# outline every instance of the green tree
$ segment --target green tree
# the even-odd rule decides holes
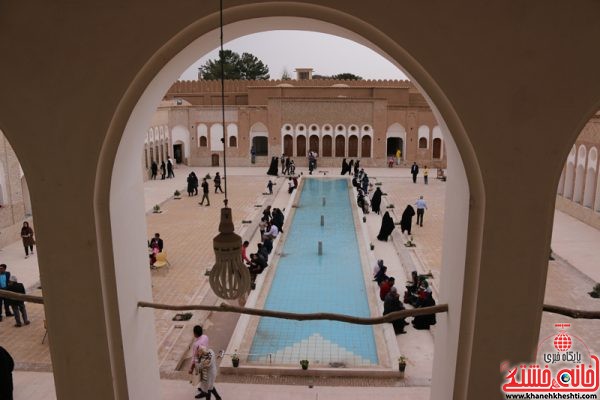
[[[223,54],[224,64],[224,77],[229,80],[238,79],[254,80],[255,79],[269,79],[269,71],[267,66],[262,63],[257,57],[249,53],[243,53],[241,58],[239,54],[230,50],[223,50],[223,52],[219,51],[219,58],[212,60],[208,60],[204,65],[199,68],[202,78],[206,80],[217,80],[221,78],[221,65],[220,58]]]
[[[350,73],[341,73],[339,74],[338,74],[331,76],[331,79],[340,80],[362,80],[363,78],[357,75]]]
[[[285,67],[282,73],[281,80],[290,80],[292,79],[290,74],[286,68]]]

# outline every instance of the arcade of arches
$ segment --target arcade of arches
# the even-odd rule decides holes
[[[448,312],[438,318],[431,398],[464,400],[501,399],[499,366],[503,361],[524,362],[532,359],[538,343],[556,193],[565,158],[569,157],[561,192],[595,208],[597,197],[589,170],[597,153],[586,143],[568,156],[583,125],[600,106],[600,53],[593,51],[600,36],[600,3],[533,0],[442,2],[367,2],[334,0],[281,2],[227,0],[224,15],[228,39],[264,30],[301,29],[335,34],[367,45],[403,68],[424,95],[421,100],[408,90],[403,103],[422,102],[417,114],[432,112],[430,122],[377,117],[386,107],[374,107],[372,120],[314,120],[307,116],[293,120],[235,116],[244,104],[229,103],[225,124],[237,124],[237,138],[226,144],[247,155],[253,138],[267,137],[267,155],[288,152],[302,158],[313,143],[324,157],[342,157],[357,153],[362,159],[370,148],[373,159],[387,156],[387,132],[398,121],[396,146],[405,146],[404,160],[446,158],[449,172],[440,303],[448,303]],[[84,392],[89,399],[159,399],[159,380],[151,311],[138,309],[137,301],[151,299],[149,272],[135,267],[146,263],[141,163],[144,159],[144,132],[153,127],[153,140],[147,135],[147,150],[159,158],[176,145],[182,162],[208,162],[224,145],[214,140],[223,129],[203,117],[151,122],[162,96],[187,66],[217,45],[218,2],[145,0],[143,8],[134,3],[80,4],[42,1],[26,2],[2,3],[0,31],[0,126],[19,158],[28,181],[39,246],[39,262],[57,397],[64,400],[79,399]],[[288,122],[294,129],[290,139],[280,135]],[[318,138],[310,139],[312,123],[318,127]],[[365,125],[373,129],[373,136],[363,134]],[[326,124],[331,124],[331,136],[323,134]],[[197,122],[207,121],[199,134]],[[295,90],[270,87],[264,90]]]

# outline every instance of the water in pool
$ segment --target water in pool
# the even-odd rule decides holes
[[[309,179],[305,180],[293,221],[286,221],[285,227],[287,236],[277,268],[264,308],[275,310],[295,312],[331,312],[366,317],[370,314],[347,181],[343,179]],[[363,326],[331,321],[292,321],[261,317],[250,351],[249,361],[268,362],[268,354],[272,354],[272,362],[278,364],[298,364],[299,360],[306,359],[315,364],[343,363],[348,366],[363,366],[376,365],[378,361],[372,326]],[[317,241],[323,241],[323,256],[317,256]],[[320,215],[325,215],[325,227],[320,226]],[[326,206],[322,202],[322,197],[326,197]]]

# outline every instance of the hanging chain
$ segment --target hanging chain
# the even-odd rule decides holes
[[[226,150],[227,144],[225,118],[225,99],[224,95],[225,91],[225,75],[224,70],[225,62],[224,58],[223,37],[223,0],[220,0],[220,56],[221,74],[220,78],[221,84],[221,109],[222,113],[223,145],[223,170],[224,172],[223,179],[225,187],[224,200],[224,204],[226,208],[228,203],[227,180],[227,171]]]

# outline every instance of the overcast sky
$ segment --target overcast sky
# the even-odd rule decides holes
[[[349,40],[328,34],[300,31],[271,31],[245,36],[225,44],[225,48],[239,53],[248,52],[253,54],[268,65],[271,79],[279,79],[284,69],[288,71],[291,77],[295,78],[294,69],[300,67],[309,67],[314,68],[314,74],[327,75],[348,72],[358,75],[366,79],[408,79],[402,72],[387,60],[368,48]],[[202,65],[209,59],[214,59],[218,57],[218,43],[215,43],[215,49],[197,61],[182,74],[181,79],[188,80],[197,79],[198,67]]]

